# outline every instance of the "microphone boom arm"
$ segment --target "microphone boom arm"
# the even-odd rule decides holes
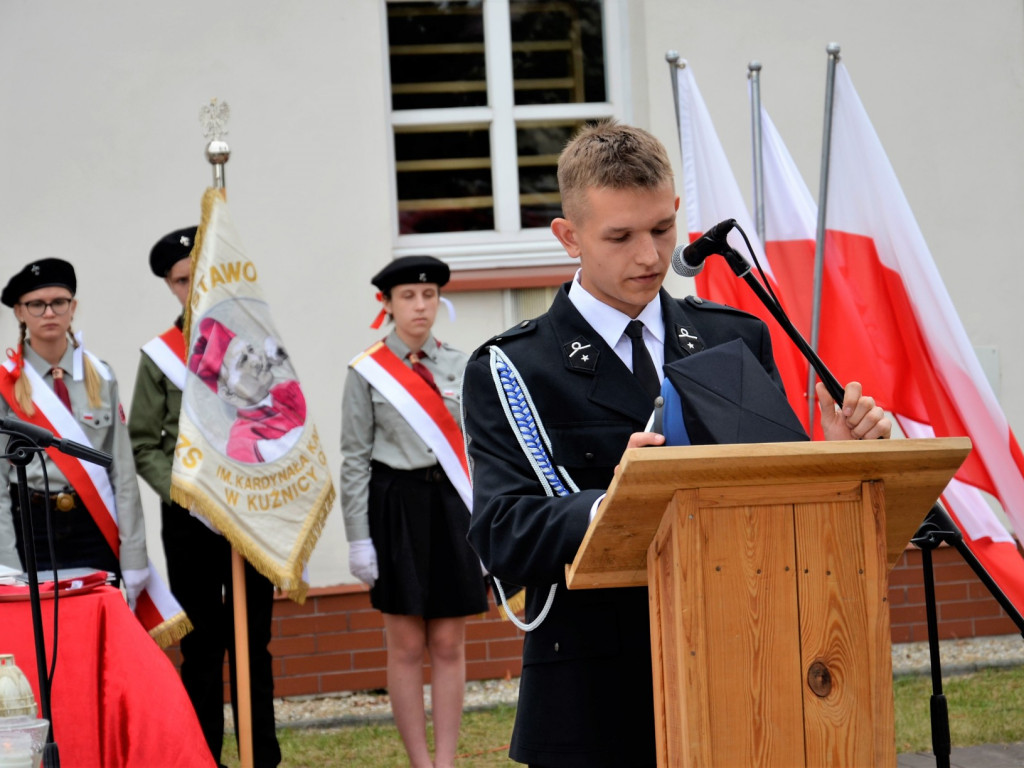
[[[752,273],[750,264],[732,248],[727,246],[719,252],[725,259],[734,273],[745,281],[795,344],[814,369],[835,402],[841,406],[844,398],[844,389],[792,323],[779,305]]]

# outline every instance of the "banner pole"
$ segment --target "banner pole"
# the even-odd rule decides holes
[[[748,65],[748,78],[750,82],[751,111],[752,115],[753,173],[754,190],[753,188],[755,229],[763,247],[766,247],[765,226],[762,129],[761,117],[760,73],[762,66],[759,61],[751,61]]]
[[[823,278],[823,267],[831,136],[836,64],[839,59],[840,47],[839,43],[829,43],[826,49],[828,56],[823,134],[814,265],[812,314],[810,336],[810,345],[812,350],[817,351],[819,331],[821,294]],[[808,383],[807,392],[809,411],[809,433],[813,435],[815,416],[814,369],[810,368],[808,372]]]
[[[239,552],[232,545],[231,552],[232,593],[234,630],[235,686],[237,720],[235,726],[241,768],[253,768],[251,696],[246,587],[244,561]],[[230,158],[230,147],[221,137],[226,134],[225,126],[229,115],[228,105],[214,99],[200,111],[200,120],[204,129],[204,136],[209,139],[205,152],[213,171],[213,186],[226,201],[226,192],[224,166]]]

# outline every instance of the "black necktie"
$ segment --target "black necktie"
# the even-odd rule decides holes
[[[633,372],[652,401],[659,395],[661,387],[659,377],[650,354],[643,340],[643,323],[638,320],[631,320],[626,327],[625,333],[630,338],[632,347],[632,360]]]

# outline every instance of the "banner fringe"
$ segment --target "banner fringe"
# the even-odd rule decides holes
[[[164,649],[178,642],[195,628],[184,612],[175,614],[158,625],[149,630],[149,634],[158,645]]]

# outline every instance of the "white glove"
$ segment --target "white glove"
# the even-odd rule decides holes
[[[371,538],[349,542],[349,567],[350,573],[368,586],[372,588],[378,576],[377,554]]]
[[[122,571],[122,578],[124,585],[129,608],[134,611],[139,594],[144,590],[148,583],[150,574],[148,568],[142,569],[130,569]]]

